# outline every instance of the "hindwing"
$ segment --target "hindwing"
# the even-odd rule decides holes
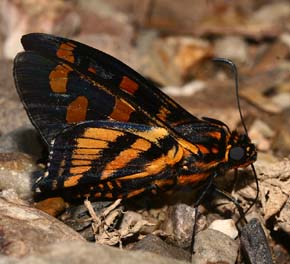
[[[174,168],[182,158],[183,154],[183,150],[175,139],[170,135],[166,129],[159,127],[111,121],[89,121],[77,125],[67,129],[57,136],[52,145],[50,156],[50,162],[46,176],[42,178],[37,182],[37,186],[42,192],[53,191],[58,191],[64,189],[78,187],[82,197],[85,189],[89,198],[93,196],[97,197],[102,196],[106,198],[126,197],[153,188],[165,188],[174,185],[176,176],[176,171]]]

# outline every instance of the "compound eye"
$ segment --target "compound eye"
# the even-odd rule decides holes
[[[244,157],[245,153],[244,149],[241,147],[234,147],[230,149],[229,155],[230,159],[237,161],[241,160]]]

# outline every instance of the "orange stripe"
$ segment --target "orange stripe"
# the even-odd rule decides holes
[[[51,90],[56,93],[66,93],[67,89],[67,87],[68,77],[69,73],[73,71],[73,69],[67,65],[58,64],[50,73],[49,76],[49,82]]]
[[[91,170],[91,166],[79,166],[77,167],[71,167],[70,170],[70,174],[81,174],[87,172],[90,168]]]
[[[103,171],[101,178],[103,180],[109,178],[113,173],[119,169],[124,168],[129,162],[138,157],[140,153],[147,150],[151,147],[151,143],[142,139],[138,139],[133,143],[129,149],[126,149],[121,152],[120,153],[116,158],[107,164]]]
[[[91,161],[87,160],[77,159],[76,160],[74,156],[73,158],[74,158],[72,161],[72,165],[75,166],[90,165],[91,165]]]
[[[107,148],[108,144],[109,143],[105,141],[88,138],[77,138],[77,147],[80,148],[85,148],[92,149],[92,152],[97,155],[99,151],[98,149],[102,150],[103,149]],[[75,151],[79,151],[77,148]]]
[[[75,160],[95,160],[99,158],[101,156],[97,155],[80,155],[74,154],[74,153],[73,151],[72,159]],[[98,150],[96,151],[95,149],[94,152],[98,152]]]
[[[82,175],[77,175],[71,176],[66,180],[64,182],[64,188],[70,187],[78,185],[78,182],[80,178],[82,178],[83,175],[81,174]]]
[[[185,185],[194,184],[202,181],[208,178],[210,174],[209,172],[205,173],[196,174],[188,175],[182,175],[178,176],[177,181],[178,185]]]
[[[205,169],[207,170],[218,165],[219,164],[224,162],[224,160],[220,160],[216,161],[215,160],[207,163],[203,162],[197,162],[195,163],[196,167],[200,168],[201,169]]]
[[[92,138],[98,140],[108,141],[113,142],[120,136],[123,136],[124,134],[123,132],[111,129],[101,128],[87,128],[84,132],[83,137]]]
[[[137,195],[145,191],[147,189],[144,188],[140,188],[142,189],[139,189],[132,191],[128,193],[127,198],[129,198]]]
[[[173,146],[168,152],[166,156],[166,163],[169,165],[173,165],[180,161],[184,155],[184,151],[182,147],[178,146]]]
[[[159,180],[155,180],[154,183],[156,185],[160,188],[161,188],[166,185],[169,186],[167,185],[172,185],[176,182],[175,181],[174,179],[161,179]]]
[[[81,148],[82,146],[77,145],[77,148],[73,150],[73,155],[77,156],[76,157],[83,155],[84,155],[84,158],[87,154],[89,156],[93,156],[93,157],[97,155],[97,153],[96,149],[88,148]],[[106,145],[107,147],[107,144],[108,143],[104,142]],[[79,140],[78,138],[77,140]]]
[[[135,132],[134,134],[156,144],[156,145],[160,145],[158,144],[160,140],[160,139],[164,138],[169,135],[168,131],[164,128],[158,127],[152,127],[150,130],[146,131],[139,132]]]
[[[169,150],[167,155],[154,160],[146,165],[143,172],[133,174],[118,178],[118,181],[129,180],[133,179],[142,178],[152,175],[160,173],[165,167],[170,165],[172,166],[178,162],[180,161],[183,156],[183,149],[179,147],[177,151],[175,146],[170,150]]]
[[[76,123],[87,120],[86,119],[86,116],[88,104],[88,99],[84,96],[80,96],[78,97],[68,105],[67,110],[66,117],[66,121],[69,123]]]
[[[192,153],[197,155],[199,150],[197,146],[187,141],[182,138],[178,138],[178,143],[185,149],[191,152]]]
[[[152,144],[146,140],[141,138],[138,138],[130,147],[130,148],[143,151],[147,151],[151,146]]]
[[[133,174],[125,176],[118,178],[118,180],[119,182],[124,181],[135,179],[142,178],[146,178],[144,177],[151,176],[147,174],[149,173],[145,171],[142,172]]]

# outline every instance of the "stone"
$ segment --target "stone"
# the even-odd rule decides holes
[[[215,57],[231,59],[232,60],[236,63],[238,64],[247,62],[249,60],[248,55],[248,50],[246,42],[243,37],[235,36],[225,36],[215,41],[214,50],[214,55]]]
[[[82,263],[91,264],[113,264],[111,263],[130,264],[184,264],[189,263],[157,255],[153,253],[137,251],[132,251],[122,250],[115,248],[91,243],[80,241],[67,241],[65,242],[55,242],[48,246],[42,248],[41,252],[19,259],[4,257],[0,258],[0,263],[11,264],[48,264],[52,263],[67,264],[67,263],[74,264]]]
[[[285,109],[290,108],[290,93],[288,92],[286,92],[282,93],[284,92],[280,93],[272,97],[272,99],[273,103],[274,103],[280,107],[284,110]]]
[[[18,153],[0,153],[0,189],[5,190],[9,189],[13,189],[22,199],[30,199],[33,195],[32,190],[33,178],[32,173],[37,170],[35,162],[31,157],[26,154],[22,153]]]
[[[192,207],[185,204],[176,204],[178,205],[171,206],[168,211],[168,217],[164,225],[164,231],[169,235],[168,240],[173,244],[177,246],[182,248],[186,248],[190,247],[192,239],[193,231],[193,227],[195,219],[195,209]]]
[[[211,229],[206,230],[202,231],[197,234],[195,240],[194,253],[192,257],[192,263],[196,264],[219,263],[235,264],[237,259],[238,254],[239,246],[237,242],[226,235],[218,231]]]
[[[192,257],[191,256],[190,252],[177,247],[175,247],[166,243],[158,237],[153,235],[149,235],[144,238],[135,244],[133,245],[132,250],[139,250],[148,251],[162,256],[186,261],[190,259]]]
[[[286,122],[282,125],[278,127],[280,128],[278,129],[272,143],[271,148],[275,153],[278,157],[282,158],[286,157],[290,157],[290,134],[289,125],[290,121]]]
[[[21,36],[29,32],[48,32],[60,35],[71,35],[78,31],[80,24],[80,17],[75,11],[72,2],[53,0],[50,1],[24,0],[20,2],[13,0],[10,1],[2,1],[0,8],[2,19],[4,25],[3,28],[5,30],[4,35],[6,36],[3,48],[4,57],[10,59],[14,58],[16,54],[22,50],[22,47],[20,42]]]
[[[81,236],[70,228],[55,218],[52,217],[45,213],[30,206],[26,203],[18,198],[16,194],[6,191],[1,193],[0,194],[0,213],[1,251],[2,255],[13,256],[19,258],[37,252],[44,246],[62,241],[73,240],[84,240]]]
[[[137,43],[139,44],[138,49],[141,55],[141,60],[145,66],[142,71],[145,76],[148,76],[158,83],[159,83],[163,86],[180,86],[193,77],[196,70],[201,68],[204,63],[210,58],[212,57],[212,48],[209,42],[197,38],[189,37],[176,37],[158,38],[151,32],[146,40],[149,43],[145,46],[142,40],[145,37],[141,37]]]
[[[12,62],[5,60],[0,60],[0,109],[0,136],[12,131],[22,126],[30,123],[22,104],[21,103],[14,85],[12,73]],[[1,141],[0,148],[2,145]]]
[[[196,80],[194,80],[182,86],[183,87],[171,86],[163,87],[162,90],[164,92],[168,95],[171,96],[184,96],[184,97],[188,96],[192,96],[196,93],[206,88],[206,85],[204,81]]]
[[[289,221],[290,217],[290,199],[289,196],[286,202],[282,208],[278,216],[276,217],[277,223],[275,227],[275,230],[282,230],[290,236],[290,225]]]
[[[233,220],[231,219],[225,219],[223,220],[219,219],[214,221],[210,224],[209,229],[211,229],[219,231],[227,235],[233,239],[237,238],[238,234],[238,231]]]
[[[41,158],[45,147],[43,142],[41,140],[40,136],[32,125],[25,125],[27,126],[20,127],[0,137],[0,152],[4,153],[11,152],[20,152],[25,153],[34,157],[35,158]]]
[[[273,263],[273,262],[270,249],[264,232],[262,227],[257,219],[253,219],[242,229],[241,234],[241,244],[243,251],[247,256],[247,259],[248,257],[250,263],[265,264],[269,264]]]
[[[275,2],[263,5],[262,5],[260,9],[258,9],[250,19],[252,23],[262,24],[269,25],[278,24],[282,24],[283,26],[283,22],[286,22],[290,15],[290,6],[288,2],[286,1],[282,1],[280,2]]]
[[[273,129],[264,122],[261,120],[255,120],[253,124],[251,126],[249,130],[249,136],[254,144],[257,146],[258,150],[263,151],[267,151],[270,149],[271,145],[271,139],[274,137],[275,133]]]

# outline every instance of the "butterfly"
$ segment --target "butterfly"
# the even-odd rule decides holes
[[[31,33],[22,37],[23,52],[19,53],[14,60],[14,77],[17,90],[31,122],[36,128],[49,149],[49,155],[46,173],[35,182],[36,192],[47,194],[57,192],[68,195],[72,198],[106,199],[129,198],[147,192],[167,191],[177,186],[195,186],[235,168],[245,167],[256,161],[257,153],[256,148],[247,135],[232,131],[221,121],[209,118],[197,118],[183,108],[145,78],[117,59],[103,52],[73,40],[41,33]]]

